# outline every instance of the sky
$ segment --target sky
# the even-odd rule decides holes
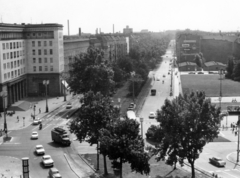
[[[0,0],[0,23],[30,23],[34,24],[49,23],[56,23],[64,25],[63,31],[64,35],[68,35],[68,19],[69,21],[70,36],[78,33],[78,28],[81,28],[82,32],[94,34],[97,28],[101,28],[101,32],[108,33],[113,33],[113,23],[114,25],[115,32],[123,32],[123,29],[128,25],[135,32],[139,32],[144,29],[155,32],[178,29],[182,30],[186,29],[218,32],[220,31],[240,31],[240,12],[239,8],[240,2],[239,0]]]

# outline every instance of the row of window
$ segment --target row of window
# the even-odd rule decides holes
[[[38,66],[38,70],[39,72],[43,71],[43,67],[44,66]],[[37,72],[37,66],[33,66],[33,71],[36,72]],[[45,66],[44,68],[45,70],[44,71],[48,71],[48,66]],[[53,71],[53,66],[50,66],[50,71]]]
[[[43,62],[42,58],[38,58],[38,63],[43,63]],[[44,63],[48,63],[48,58],[44,58]],[[33,63],[37,63],[37,62],[36,58],[33,58]],[[53,63],[53,58],[50,58],[50,63]]]
[[[43,45],[43,46],[47,46],[47,41],[42,41],[38,41],[37,45],[38,43],[38,47],[41,47]],[[32,47],[35,47],[36,46],[36,42],[35,44],[36,41],[32,41]],[[49,46],[52,46],[53,44],[53,42],[51,41],[49,41]],[[41,43],[43,42],[43,44]]]
[[[24,50],[20,51],[18,51],[7,53],[3,53],[3,60],[7,59],[11,59],[21,57],[19,56],[24,56]]]
[[[24,65],[25,63],[25,59],[21,59],[16,61],[9,63],[11,62],[5,63],[3,64],[3,68],[6,69],[11,69],[21,66],[19,65]]]
[[[40,49],[38,49],[38,55],[42,55],[42,50]],[[47,50],[48,49],[44,49],[44,51],[43,49],[44,55],[48,55]],[[51,48],[49,51],[50,56],[51,55],[53,54],[53,50]],[[36,55],[36,50],[32,50],[32,55]]]
[[[16,77],[20,76],[20,75],[25,73],[25,67],[23,68],[13,71],[6,73],[4,73],[4,78],[5,80]]]
[[[24,41],[22,42],[14,42],[6,43],[2,43],[2,48],[3,50],[8,49],[14,49],[24,47]]]

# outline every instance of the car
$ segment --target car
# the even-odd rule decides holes
[[[35,151],[37,155],[44,155],[45,153],[44,147],[41,145],[36,145]]]
[[[163,77],[166,77],[164,74]]]
[[[52,167],[54,164],[54,162],[50,155],[44,155],[42,158],[42,163],[44,167]]]
[[[209,158],[209,161],[210,163],[219,167],[223,167],[227,164],[226,163],[222,158],[216,157],[211,157],[213,158]]]
[[[150,93],[151,91],[151,96],[155,96],[156,94],[156,89],[151,89]]]
[[[52,178],[62,178],[62,177],[57,168],[53,167],[54,168],[50,168],[49,171],[49,177]]]
[[[130,103],[130,104],[127,110],[134,110],[136,106],[134,103]]]
[[[66,108],[67,109],[71,109],[72,108],[72,104],[71,103],[67,103]]]
[[[190,72],[187,74],[195,74],[195,72]]]
[[[205,74],[203,72],[199,72],[196,74]]]
[[[33,125],[37,125],[41,123],[43,121],[39,118],[35,119],[34,118]]]
[[[149,117],[150,119],[154,119],[156,116],[154,112],[150,112]]]
[[[158,76],[156,80],[159,81],[160,81],[160,78]]]
[[[31,139],[38,139],[38,132],[34,131],[33,133],[32,131]]]

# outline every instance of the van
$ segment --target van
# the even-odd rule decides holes
[[[156,89],[151,89],[151,95],[154,96],[156,95]]]

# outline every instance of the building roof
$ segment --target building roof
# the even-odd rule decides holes
[[[216,65],[218,64],[214,61],[210,61],[203,63],[206,64],[204,65],[208,67],[211,66]]]

